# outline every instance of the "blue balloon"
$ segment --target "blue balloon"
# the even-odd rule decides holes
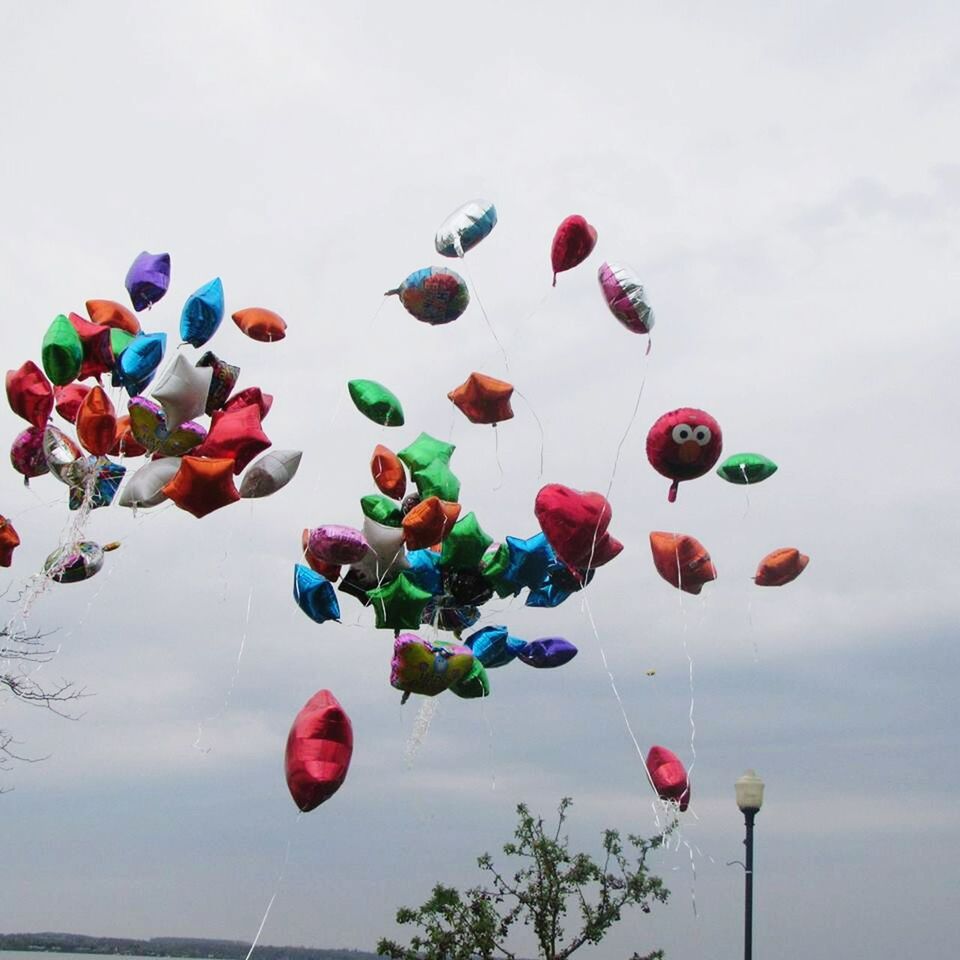
[[[506,627],[502,626],[489,626],[481,629],[465,639],[465,644],[473,651],[474,655],[487,670],[506,665],[518,656],[519,652],[527,646],[526,641],[510,636]]]
[[[421,549],[408,552],[406,556],[411,568],[404,570],[406,577],[416,586],[436,596],[442,593],[442,578],[439,566],[440,554],[428,549]]]
[[[295,564],[293,596],[302,611],[315,622],[322,623],[330,619],[340,621],[340,610],[333,584],[324,577],[305,565]]]
[[[578,651],[575,645],[563,638],[557,637],[551,637],[532,641],[516,654],[521,661],[535,668],[551,668],[558,667],[568,662],[576,655]]]
[[[180,328],[181,339],[195,347],[199,347],[206,343],[215,333],[223,320],[225,309],[223,288],[220,278],[217,277],[197,290],[188,298],[181,313]]]
[[[87,500],[91,509],[111,505],[126,471],[126,467],[110,460],[106,457],[87,456],[77,463],[74,475],[76,481],[70,484],[68,504],[70,510],[79,510]]]
[[[166,346],[166,333],[140,334],[130,342],[120,355],[115,368],[114,385],[122,385],[131,397],[139,395],[152,380],[163,359]]]
[[[542,532],[527,540],[506,536],[508,552],[508,564],[500,579],[515,586],[515,596],[524,587],[533,590],[543,583],[551,567],[556,561],[556,554],[545,536]]]

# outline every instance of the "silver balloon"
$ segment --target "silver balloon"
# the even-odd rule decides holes
[[[462,257],[489,234],[497,222],[497,214],[494,205],[484,200],[474,200],[465,204],[452,213],[443,223],[437,232],[435,239],[435,247],[438,253],[447,257]]]
[[[76,464],[84,457],[80,448],[70,437],[54,426],[47,426],[44,431],[43,442],[43,454],[50,471],[61,482],[72,485],[78,482],[75,478],[77,470]]]

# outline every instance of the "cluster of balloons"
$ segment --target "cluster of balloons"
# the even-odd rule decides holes
[[[147,509],[168,500],[199,518],[240,499],[266,496],[285,486],[296,473],[302,452],[295,450],[266,451],[273,445],[261,427],[274,399],[256,386],[234,391],[241,370],[207,350],[193,362],[182,351],[161,371],[167,344],[166,332],[144,332],[137,314],[158,304],[170,289],[170,255],[143,252],[133,261],[124,280],[133,310],[112,300],[87,300],[85,316],[75,313],[57,315],[46,331],[40,349],[41,366],[30,360],[5,375],[10,408],[30,425],[13,440],[10,462],[26,481],[49,473],[68,486],[70,510],[93,509],[110,505],[120,490],[119,505]],[[218,276],[192,293],[181,307],[179,332],[183,347],[203,348],[219,329],[226,312],[223,284]],[[92,577],[102,566],[105,547],[79,540],[50,555],[46,570],[61,583]],[[278,314],[257,306],[234,312],[233,321],[251,339],[267,342],[283,339],[287,325]],[[142,457],[147,461],[125,480],[128,459]],[[234,478],[243,473],[238,489]]]

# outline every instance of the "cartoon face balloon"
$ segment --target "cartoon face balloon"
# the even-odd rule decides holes
[[[701,410],[693,408],[681,408],[663,415],[657,420],[648,433],[646,445],[648,460],[657,471],[673,481],[668,494],[669,503],[675,501],[679,482],[694,479],[707,473],[717,461],[722,449],[722,434],[720,426],[712,416]]]

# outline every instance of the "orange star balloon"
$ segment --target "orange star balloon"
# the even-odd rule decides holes
[[[164,494],[181,508],[200,518],[241,498],[233,480],[235,461],[229,458],[204,459],[192,456],[184,456],[175,477],[162,488]]]
[[[13,551],[21,542],[19,537],[11,522],[0,515],[0,567],[11,567]]]
[[[704,584],[717,578],[717,572],[707,550],[696,539],[689,535],[663,532],[651,532],[650,540],[655,566],[659,574],[674,587],[692,594],[699,594]]]
[[[117,437],[117,418],[113,404],[101,386],[96,385],[87,393],[80,405],[76,419],[77,437],[86,450],[95,456],[104,456],[114,447]]]
[[[443,538],[456,521],[461,511],[461,504],[442,501],[435,495],[424,500],[408,512],[404,517],[402,523],[404,534],[404,541],[408,550],[424,549],[441,542]]]
[[[232,318],[241,331],[254,340],[265,342],[274,342],[285,338],[286,323],[279,315],[272,311],[262,308],[254,307],[240,310],[232,314]]]
[[[754,580],[757,585],[764,586],[779,586],[787,584],[798,577],[806,567],[809,561],[809,556],[800,553],[798,549],[787,547],[773,551],[764,557],[759,564]]]
[[[464,383],[448,393],[448,397],[467,417],[471,422],[485,424],[494,424],[513,418],[514,414],[509,401],[515,388],[507,382],[473,371]]]
[[[108,300],[88,300],[85,305],[89,317],[92,323],[103,326],[123,330],[135,336],[141,329],[138,319],[131,311],[119,303]]]

